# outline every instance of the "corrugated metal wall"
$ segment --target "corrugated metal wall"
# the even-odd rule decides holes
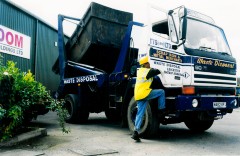
[[[17,63],[17,67],[24,71],[28,71],[29,69],[34,73],[36,80],[40,82],[50,90],[55,91],[59,84],[59,75],[55,75],[52,71],[51,68],[58,56],[58,47],[53,43],[57,41],[57,30],[51,27],[42,21],[20,9],[12,4],[8,2],[0,0],[0,24],[6,27],[31,37],[30,59],[23,58],[3,53],[0,53],[3,57],[3,62],[5,65],[8,60],[12,60]],[[56,19],[57,21],[57,16]]]
[[[1,54],[3,57],[3,61],[4,65],[7,61],[8,60],[12,60],[15,62],[17,62],[17,68],[18,66],[21,70],[26,71],[29,69],[33,72],[34,72],[34,57],[35,59],[34,50],[35,45],[36,23],[36,19],[33,18],[22,12],[17,8],[8,4],[8,3],[4,1],[0,1],[0,25],[2,25],[9,28],[14,30],[31,37],[31,43],[30,56],[30,60],[28,59],[15,56],[7,54],[1,53]]]
[[[40,22],[38,22],[38,33],[37,42],[36,63],[36,72],[35,70],[36,76],[36,80],[40,81],[51,90],[56,90],[56,83],[59,84],[59,76],[53,73],[52,71],[52,67],[56,60],[58,56],[58,47],[53,43],[58,41],[58,37],[56,31],[55,31],[52,29],[51,29],[44,24]]]

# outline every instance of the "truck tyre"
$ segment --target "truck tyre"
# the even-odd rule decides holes
[[[201,120],[203,121],[199,120],[195,120],[191,121],[185,121],[185,125],[192,131],[197,132],[203,132],[210,128],[213,124],[214,120]]]
[[[148,138],[153,136],[156,135],[159,129],[159,122],[157,114],[157,107],[154,107],[153,103],[149,104],[147,104],[147,106],[145,114],[143,118],[143,119],[141,127],[139,134],[142,137]],[[130,102],[128,107],[127,114],[128,125],[131,132],[132,134],[134,130],[134,125],[137,112],[137,103],[133,97]]]
[[[65,97],[65,108],[67,109],[68,113],[67,117],[66,117],[65,121],[69,123],[82,123],[87,121],[89,116],[89,112],[85,110],[82,104],[81,104],[78,96],[74,94],[70,94]]]

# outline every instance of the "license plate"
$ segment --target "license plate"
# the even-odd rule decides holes
[[[226,102],[213,102],[213,108],[226,108]]]

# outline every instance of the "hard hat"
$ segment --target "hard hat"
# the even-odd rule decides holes
[[[142,65],[148,62],[148,56],[146,56],[142,57],[139,61],[139,64]]]

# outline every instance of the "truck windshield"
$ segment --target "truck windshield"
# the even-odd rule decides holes
[[[188,18],[187,21],[186,41],[185,44],[184,44],[186,48],[202,50],[202,51],[213,52],[217,52],[226,54],[230,55],[231,53],[223,32],[221,29],[213,25],[199,21]]]

